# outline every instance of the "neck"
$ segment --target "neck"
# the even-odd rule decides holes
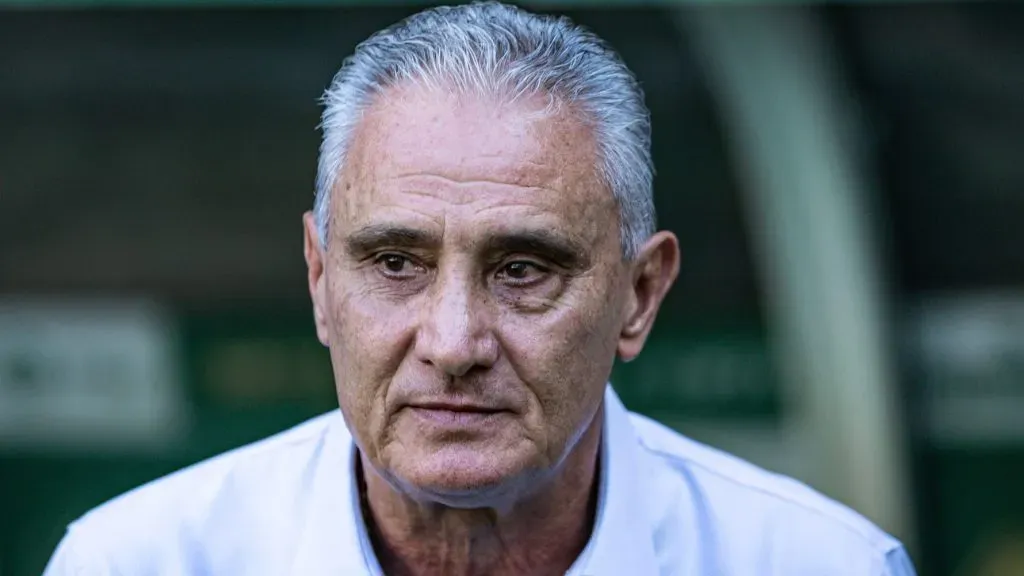
[[[361,462],[361,475],[365,485],[364,513],[376,554],[385,573],[391,576],[446,574],[467,576],[518,574],[565,574],[585,546],[592,530],[596,505],[598,457],[602,416],[600,411],[558,470],[547,483],[509,507],[470,509],[459,509],[414,500],[393,488],[365,462]]]

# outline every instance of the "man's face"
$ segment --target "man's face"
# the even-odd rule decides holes
[[[407,489],[454,498],[508,488],[510,483],[555,469],[592,421],[601,403],[630,299],[631,267],[622,260],[616,203],[596,173],[595,142],[588,128],[565,112],[541,114],[546,99],[509,105],[482,98],[462,97],[405,86],[387,91],[362,119],[332,196],[330,235],[319,275],[310,274],[320,339],[330,347],[341,409],[363,454],[378,472]],[[316,230],[307,216],[307,257]]]

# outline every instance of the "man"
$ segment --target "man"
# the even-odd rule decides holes
[[[371,37],[348,59],[327,91],[315,210],[304,218],[305,254],[317,336],[330,351],[341,410],[150,484],[98,508],[71,526],[48,568],[48,574],[316,575],[320,574],[831,575],[910,575],[914,570],[900,545],[860,516],[805,487],[683,438],[645,418],[629,414],[606,383],[615,357],[629,361],[639,354],[679,266],[678,240],[669,232],[655,232],[648,116],[637,81],[608,45],[565,20],[542,18],[499,3],[430,9]]]

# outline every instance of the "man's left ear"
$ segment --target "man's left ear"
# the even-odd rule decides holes
[[[625,361],[633,360],[640,352],[652,327],[661,303],[678,275],[680,263],[680,252],[677,238],[670,232],[662,231],[653,235],[644,245],[632,264],[633,270],[627,304],[627,312],[623,320],[617,351],[620,358]]]

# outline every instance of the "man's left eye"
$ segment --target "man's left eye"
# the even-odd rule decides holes
[[[515,261],[504,265],[497,273],[498,278],[511,284],[516,285],[523,285],[535,282],[544,278],[548,272],[548,270],[532,262],[520,261]]]

